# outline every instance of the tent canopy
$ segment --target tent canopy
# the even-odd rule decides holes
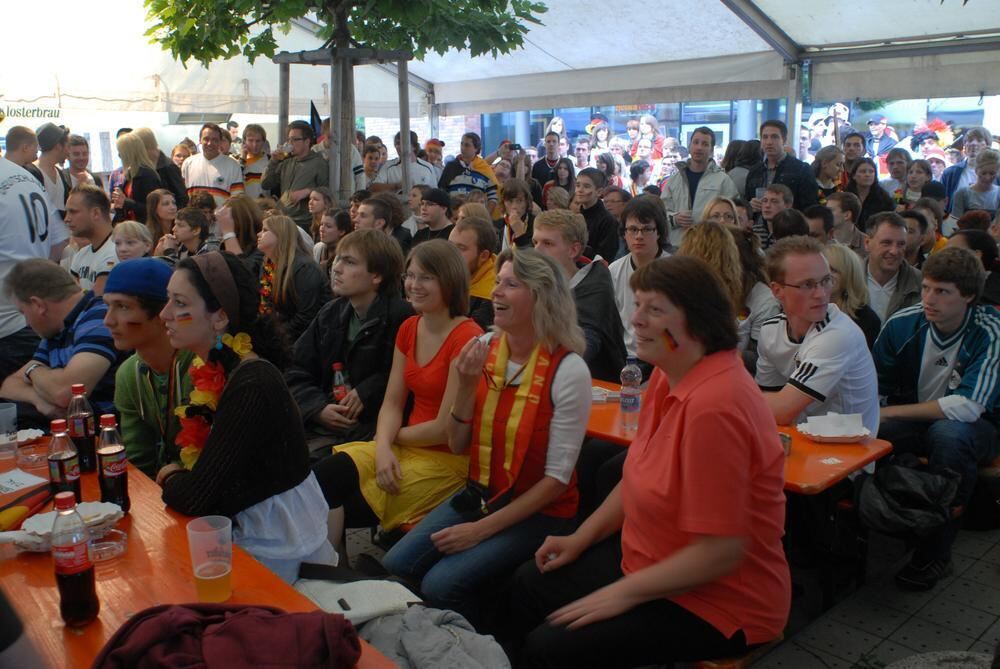
[[[541,16],[544,25],[530,26],[523,49],[494,59],[456,51],[411,62],[410,112],[412,116],[464,114],[541,108],[679,101],[786,97],[795,86],[793,65],[812,61],[812,99],[918,98],[1000,93],[1000,69],[994,65],[1000,46],[1000,17],[993,2],[982,0],[897,0],[829,2],[772,0],[662,0],[624,13],[599,0],[548,0],[549,11]],[[269,114],[278,113],[278,66],[264,58],[251,65],[243,58],[214,63],[207,69],[193,62],[185,69],[143,35],[148,26],[141,0],[107,0],[99,13],[84,4],[42,0],[36,3],[6,2],[4,9],[5,26],[31,26],[46,9],[60,19],[45,35],[46,42],[64,48],[41,48],[37,31],[7,30],[4,39],[5,54],[25,54],[22,66],[0,68],[0,103],[28,106],[118,111],[219,112]],[[355,71],[357,115],[395,117],[398,113],[396,78],[389,68],[365,65]],[[310,99],[321,109],[328,109],[329,67],[295,66],[291,76],[291,114],[306,115]],[[322,45],[309,21],[295,21],[289,35],[277,35],[282,52],[315,49]]]
[[[40,44],[37,30],[6,30],[3,40],[4,53],[25,55],[20,67],[13,66],[10,57],[0,72],[0,103],[77,110],[137,112],[218,112],[277,115],[278,111],[278,66],[262,57],[252,65],[244,57],[213,62],[208,69],[193,61],[184,67],[143,34],[149,28],[142,0],[107,0],[98,12],[88,4],[43,0],[39,2],[4,2],[3,21],[5,26],[29,26],[37,24],[40,4],[61,19],[44,34],[46,47]],[[373,65],[357,68],[357,114],[373,116],[398,116],[396,76]],[[291,83],[291,114],[308,116],[310,100],[320,109],[329,109],[329,68],[306,66],[296,68]],[[287,36],[275,31],[280,50],[294,51],[319,48],[322,43],[305,24],[294,24]],[[427,115],[426,95],[418,88],[410,88],[411,115]]]
[[[592,105],[727,99],[786,97],[790,73],[785,65],[812,61],[812,98],[822,100],[864,98],[917,98],[1000,93],[1000,69],[994,65],[1000,46],[1000,17],[993,2],[973,1],[963,7],[960,0],[897,0],[828,2],[773,0],[727,0],[692,3],[686,0],[663,0],[647,7],[647,15],[609,11],[607,3],[596,0],[550,0],[543,26],[531,26],[523,50],[497,59],[470,59],[457,51],[411,63],[411,72],[434,83],[435,99],[444,114]]]

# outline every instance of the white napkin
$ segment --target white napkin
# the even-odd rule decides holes
[[[842,437],[863,435],[865,431],[862,420],[862,414],[840,414],[831,412],[824,416],[808,416],[805,424],[799,426],[800,430],[815,436],[826,437]]]

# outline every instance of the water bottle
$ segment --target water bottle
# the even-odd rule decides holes
[[[100,419],[101,432],[97,452],[99,464],[99,479],[101,494],[101,501],[116,504],[121,507],[124,513],[128,513],[130,506],[130,500],[128,492],[127,456],[117,426],[114,414],[103,414]]]
[[[627,432],[637,431],[641,404],[641,395],[642,371],[638,366],[636,357],[628,357],[626,366],[621,371],[620,409],[623,429]]]
[[[78,503],[82,501],[80,477],[80,469],[78,453],[68,434],[66,421],[62,419],[51,420],[51,438],[47,455],[51,486],[53,493],[68,492],[72,493]]]
[[[68,627],[82,627],[97,618],[100,607],[96,592],[94,566],[89,554],[89,532],[77,510],[74,496],[68,492],[59,492],[55,498],[55,508],[57,513],[52,530],[52,550],[57,585],[60,597],[60,614]]]
[[[333,364],[334,374],[332,392],[331,392],[333,400],[337,403],[341,403],[352,389],[348,381],[341,362],[337,362]]]
[[[70,436],[79,455],[80,472],[88,473],[96,471],[96,436],[94,416],[93,410],[86,396],[86,389],[84,384],[71,384],[72,397],[67,409],[67,419]]]

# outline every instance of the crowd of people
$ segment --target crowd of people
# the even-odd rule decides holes
[[[164,503],[185,514],[232,516],[236,541],[290,583],[303,563],[345,563],[344,529],[377,526],[398,540],[382,561],[386,571],[408,581],[433,605],[458,611],[503,641],[516,666],[627,666],[735,655],[778,638],[787,620],[792,588],[784,548],[783,452],[775,426],[833,412],[860,415],[868,431],[961,476],[951,521],[922,540],[895,580],[904,589],[928,589],[951,571],[950,551],[981,464],[997,456],[1000,389],[999,152],[986,128],[966,129],[961,160],[944,171],[894,145],[878,117],[865,134],[847,131],[792,147],[785,123],[768,119],[755,140],[731,142],[721,157],[713,130],[699,126],[683,146],[644,114],[617,137],[601,117],[570,141],[558,116],[549,123],[539,148],[506,142],[486,156],[478,134],[465,132],[457,155],[445,161],[443,141],[410,135],[410,188],[380,138],[359,136],[353,146],[355,191],[343,209],[328,189],[328,142],[303,120],[290,123],[283,143],[272,151],[263,127],[249,124],[238,138],[211,122],[200,129],[198,146],[180,144],[166,156],[151,129],[123,129],[116,140],[122,168],[104,176],[87,172],[87,141],[54,124],[9,129],[0,169],[0,398],[17,403],[20,425],[42,427],[65,412],[72,384],[83,383],[97,411],[118,413],[129,460],[162,487]],[[594,379],[615,382],[629,359],[637,359],[647,386],[633,444],[625,450],[585,439]]]

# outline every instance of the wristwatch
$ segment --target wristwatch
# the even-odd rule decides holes
[[[235,232],[228,232],[222,235],[222,241],[224,242],[230,239],[234,239],[237,236]]]
[[[30,375],[36,368],[44,366],[43,363],[35,361],[27,367],[23,373],[24,378],[27,383],[31,383]]]

